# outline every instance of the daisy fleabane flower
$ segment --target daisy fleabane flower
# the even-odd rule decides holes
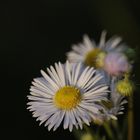
[[[110,97],[111,106],[109,110],[108,109],[108,113],[114,116],[115,119],[115,116],[123,114],[125,112],[123,112],[125,108],[124,109],[124,105],[128,102],[125,97],[125,96],[122,95],[117,92],[119,91],[117,91],[115,86],[118,81],[119,80],[115,77],[112,77],[110,87],[111,92]],[[117,117],[116,118],[117,120]]]
[[[116,83],[120,82],[120,80],[114,76],[115,77],[109,77],[107,73],[104,71],[96,71],[101,74],[104,78],[103,77],[101,81],[100,79],[100,83],[106,83],[109,87],[110,91],[108,99],[108,101],[103,101],[98,104],[101,104],[103,107],[100,113],[101,114],[96,114],[94,119],[94,123],[101,124],[102,124],[106,121],[108,121],[112,119],[115,120],[117,120],[119,115],[120,115],[124,113],[125,106],[124,105],[128,102],[125,97],[126,96],[124,96],[117,91],[116,87]],[[130,91],[130,87],[125,87],[126,88],[121,90],[128,91],[128,88],[129,88]]]
[[[72,64],[67,61],[65,64],[57,63],[55,63],[55,67],[51,66],[47,69],[47,73],[42,70],[41,71],[42,77],[38,78],[35,78],[30,89],[30,94],[32,94],[28,96],[29,101],[28,104],[29,105],[28,109],[33,112],[33,117],[37,117],[37,120],[41,121],[40,122],[40,124],[44,123],[48,128],[48,130],[49,130],[53,129],[54,131],[62,124],[64,129],[68,129],[72,132],[74,125],[78,130],[78,128],[82,129],[84,123],[88,125],[92,122],[94,118],[94,114],[98,114],[100,109],[103,107],[98,104],[95,103],[103,100],[107,100],[108,88],[109,87],[104,84],[96,84],[103,78],[100,74],[96,74],[95,70],[94,68],[86,67],[82,67],[81,63],[76,64]]]
[[[132,67],[131,65],[128,61],[126,56],[124,54],[116,52],[111,52],[113,53],[109,53],[106,57],[104,63],[104,70],[108,72],[108,74],[112,75],[113,76],[117,76],[122,75],[129,72],[129,70],[130,72]]]
[[[125,110],[124,106],[127,102],[127,101],[124,96],[123,96],[116,92],[112,93],[114,92],[111,92],[111,95],[115,97],[111,97],[111,99],[109,101],[105,102],[104,101],[101,103],[103,107],[103,109],[100,114],[96,114],[95,116],[96,116],[94,119],[94,123],[101,124],[102,124],[106,121],[113,120],[117,120],[119,115],[124,114],[124,108]],[[113,99],[114,98],[116,99]]]
[[[109,52],[116,52],[120,53],[125,51],[127,47],[127,46],[121,43],[121,38],[116,36],[113,37],[107,41],[106,40],[106,33],[107,32],[103,31],[100,39],[99,44],[97,44],[93,41],[95,40],[90,40],[90,38],[86,35],[84,35],[83,40],[83,42],[72,46],[72,50],[65,55],[67,55],[67,59],[71,62],[76,63],[82,62],[84,65],[93,67],[98,68],[103,68],[104,70],[104,65],[105,61],[104,61]]]

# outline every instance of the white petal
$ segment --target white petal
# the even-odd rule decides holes
[[[95,107],[90,105],[90,104],[85,103],[81,103],[79,106],[82,108],[83,108],[94,113],[98,113],[99,110]]]
[[[69,126],[69,118],[70,120],[69,116],[69,112],[67,111],[66,110],[64,121],[64,126],[63,124],[64,129],[67,129]]]
[[[80,107],[77,107],[77,115],[78,113],[80,117],[83,121],[85,123],[88,125],[91,125],[89,123],[90,121],[89,114],[85,112],[88,112],[86,110],[82,111],[84,110]]]
[[[113,37],[107,41],[106,44],[106,48],[109,52],[112,48],[113,49],[116,47],[118,47],[116,46],[120,44],[118,43],[120,43],[122,39],[119,37]]]
[[[36,83],[32,82],[32,83],[34,86],[31,86],[30,91],[35,93],[39,95],[37,96],[42,96],[47,98],[51,98],[53,93],[50,89],[45,88],[41,87]],[[35,85],[37,87],[34,87]]]
[[[52,66],[50,67],[53,68],[54,71],[51,71],[48,67],[47,70],[48,72],[51,77],[57,84],[58,85],[61,87],[63,86],[61,83],[61,82],[56,72]]]
[[[66,85],[65,81],[65,77],[64,68],[63,68],[61,63],[59,61],[59,70],[60,68],[59,72],[58,72],[63,85],[64,87]]]
[[[45,116],[40,116],[43,118],[38,118],[39,121],[40,119],[40,121],[39,125],[43,124],[46,120],[47,122],[47,119],[51,116],[49,115],[43,115]]]
[[[86,47],[78,46],[77,45],[73,45],[72,48],[75,52],[76,53],[84,55],[87,50]]]
[[[77,66],[74,73],[74,70],[73,73],[73,81],[72,81],[74,86],[75,85],[76,85],[79,75],[81,67],[81,63],[77,64]]]
[[[55,66],[57,74],[60,80],[61,86],[62,87],[66,85],[65,83],[65,79],[64,75],[65,77],[64,71],[62,67],[62,65],[59,61],[59,64],[55,63]]]
[[[64,117],[65,113],[65,111],[61,111],[60,113],[60,117],[58,121],[56,123],[53,129],[54,132],[60,125]]]
[[[42,70],[41,69],[41,73],[46,80],[50,83],[50,87],[51,85],[56,91],[60,88],[59,87],[47,74]]]
[[[35,78],[34,81],[38,84],[44,87],[48,92],[48,94],[54,95],[54,91],[55,91],[53,87],[52,89],[52,87],[47,84],[49,83],[45,80],[46,79],[42,77],[40,78]]]
[[[79,115],[78,114],[76,110],[77,109],[73,109],[73,111],[75,118],[76,119],[78,124],[81,129],[83,128],[82,122]]]
[[[113,115],[111,115],[111,118],[115,120],[117,120],[117,117]]]
[[[94,94],[94,95],[98,95],[100,93],[105,93],[110,92],[106,89],[108,89],[108,86],[103,86],[105,87],[101,87],[101,88],[94,91],[94,88],[89,91],[85,93],[84,94],[85,98],[87,96],[90,96]]]
[[[50,118],[46,121],[45,126],[50,125],[48,124],[52,124],[51,123],[56,116],[55,115],[57,111],[58,113],[58,110],[52,111],[49,110],[49,112],[48,110],[46,114],[49,115],[50,113]]]
[[[60,117],[60,111],[57,112],[51,116],[50,120],[47,120],[51,123],[48,125],[48,130],[50,131],[55,124],[56,124]]]
[[[104,77],[98,74],[96,76],[89,80],[87,84],[86,84],[84,88],[87,90],[88,90],[94,86],[97,82],[103,78]]]
[[[86,67],[80,76],[77,83],[78,86],[81,87],[86,79],[84,79],[86,74],[90,67]]]
[[[85,88],[84,87],[92,77],[96,71],[95,72],[94,68],[90,68],[90,69],[86,74],[84,79],[86,80],[83,82],[83,86],[81,87]]]
[[[93,43],[92,43],[87,35],[83,35],[85,36],[83,37],[85,46],[89,48],[90,49],[94,48]]]
[[[101,35],[99,46],[101,48],[103,48],[105,45],[105,41],[107,32],[105,31],[103,31]]]
[[[67,61],[65,66],[67,77],[68,75],[68,79],[67,82],[69,83],[66,83],[71,85],[72,84],[71,73],[71,67],[69,62]]]
[[[76,125],[76,122],[75,117],[73,111],[74,110],[70,110],[70,114],[72,123],[74,125]]]

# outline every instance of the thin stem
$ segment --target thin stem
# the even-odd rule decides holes
[[[131,96],[129,97],[128,108],[128,140],[133,140],[134,138],[134,130],[133,132],[134,128],[134,124],[133,123],[134,119],[133,106],[133,96]]]
[[[126,114],[124,119],[122,131],[122,140],[126,139],[127,135],[128,125],[128,114]]]
[[[109,121],[108,124],[106,121],[103,125],[108,135],[111,140],[114,140],[114,138],[112,130],[110,126],[110,125]]]

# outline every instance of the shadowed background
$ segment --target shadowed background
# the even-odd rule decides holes
[[[140,51],[140,13],[138,0],[129,1],[127,0],[106,0],[102,1],[86,0],[72,0],[68,1],[64,0],[42,0],[38,1],[28,0],[15,0],[13,1],[4,1],[1,5],[2,12],[1,20],[2,24],[1,33],[2,33],[0,49],[1,73],[1,112],[3,119],[1,119],[2,124],[1,126],[5,139],[9,137],[15,139],[57,139],[74,139],[73,134],[60,128],[55,132],[48,132],[46,128],[43,125],[39,127],[38,124],[32,116],[26,109],[27,98],[26,97],[29,93],[29,88],[33,78],[40,76],[40,69],[44,69],[48,66],[53,64],[58,61],[65,62],[65,53],[70,50],[72,44],[82,41],[82,35],[87,34],[98,43],[102,30],[106,29],[108,32],[107,38],[108,38],[116,34],[123,37],[123,41],[132,47],[137,47]],[[139,85],[137,85],[138,88],[134,96],[134,112],[135,118],[134,122],[135,126],[135,139],[139,139],[139,131],[140,127],[139,100],[140,100]],[[138,55],[135,71],[135,78],[136,84],[140,84],[140,74],[139,51],[137,51]]]

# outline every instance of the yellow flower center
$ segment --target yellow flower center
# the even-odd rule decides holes
[[[101,50],[102,49],[96,48],[92,50],[87,53],[85,60],[85,64],[89,66],[97,68],[101,68],[104,64],[104,59],[106,55],[106,53]]]
[[[104,64],[104,60],[106,56],[106,53],[102,51],[98,53],[100,54],[97,55],[95,66],[97,68],[103,68]]]
[[[61,109],[64,109],[69,110],[76,107],[78,105],[81,100],[81,94],[79,90],[79,89],[76,88],[71,86],[66,86],[62,88],[57,91],[54,97],[54,102],[57,107]]]
[[[128,96],[132,95],[132,94],[134,91],[134,84],[129,80],[124,79],[124,80],[119,81],[116,85],[116,89],[121,95]]]

